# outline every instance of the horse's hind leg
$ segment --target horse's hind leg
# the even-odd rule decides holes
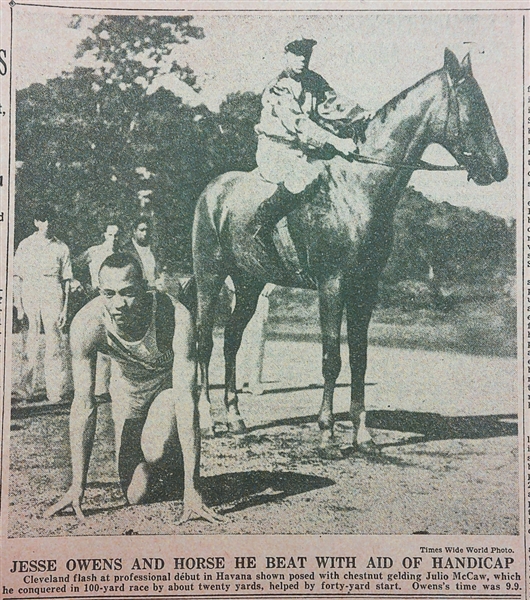
[[[337,277],[324,282],[319,282],[319,304],[322,338],[322,371],[324,379],[324,388],[322,404],[318,416],[318,423],[322,433],[322,447],[328,446],[333,436],[334,419],[333,414],[333,401],[335,384],[341,370],[340,341],[340,336],[343,308],[343,300],[341,292],[341,281]]]
[[[225,403],[228,410],[228,428],[235,433],[244,433],[245,425],[239,411],[236,378],[236,356],[241,344],[243,333],[255,311],[259,296],[264,285],[233,278],[236,292],[236,304],[226,326],[224,334],[225,380]]]
[[[208,370],[213,346],[213,331],[219,294],[224,278],[218,274],[201,272],[196,274],[197,284],[197,323],[198,359],[201,376],[201,384],[200,407],[204,406],[207,401],[212,422],[208,424],[207,430],[214,434],[226,432],[228,417],[226,407],[222,400],[215,399],[213,403],[210,398]]]

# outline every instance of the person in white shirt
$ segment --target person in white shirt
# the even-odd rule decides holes
[[[41,207],[35,213],[34,223],[37,231],[20,242],[14,257],[14,303],[19,319],[28,318],[28,329],[25,342],[25,351],[28,363],[27,374],[27,392],[30,397],[35,393],[37,359],[41,327],[44,331],[46,348],[44,362],[47,399],[51,404],[65,401],[71,379],[69,362],[69,352],[66,339],[62,332],[67,320],[68,302],[71,282],[73,278],[69,248],[52,234],[53,210],[48,207]]]

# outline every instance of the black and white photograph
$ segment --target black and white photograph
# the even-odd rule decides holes
[[[523,529],[522,397],[520,311],[521,142],[523,61],[521,12],[497,10],[311,10],[238,10],[193,9],[190,2],[155,10],[88,3],[84,6],[4,3],[12,18],[12,176],[6,306],[9,326],[6,363],[3,513],[8,539],[89,536],[240,536],[283,535],[348,536],[512,536],[515,544]]]

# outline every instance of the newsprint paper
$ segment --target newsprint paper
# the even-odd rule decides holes
[[[413,2],[42,0],[0,0],[0,86],[1,564],[1,599],[190,598],[451,598],[517,599],[529,597],[530,409],[530,11],[527,2]]]

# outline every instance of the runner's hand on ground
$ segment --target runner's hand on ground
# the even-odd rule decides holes
[[[195,491],[189,493],[185,493],[184,498],[182,515],[178,523],[179,525],[191,520],[203,519],[211,523],[217,522],[221,522],[225,520],[221,515],[217,514],[214,510],[207,507],[204,503],[199,493]]]
[[[84,520],[85,518],[84,514],[81,508],[81,503],[85,492],[81,489],[70,487],[66,494],[57,502],[48,509],[44,514],[44,518],[49,518],[60,512],[67,507],[71,506],[75,514],[79,520]]]

